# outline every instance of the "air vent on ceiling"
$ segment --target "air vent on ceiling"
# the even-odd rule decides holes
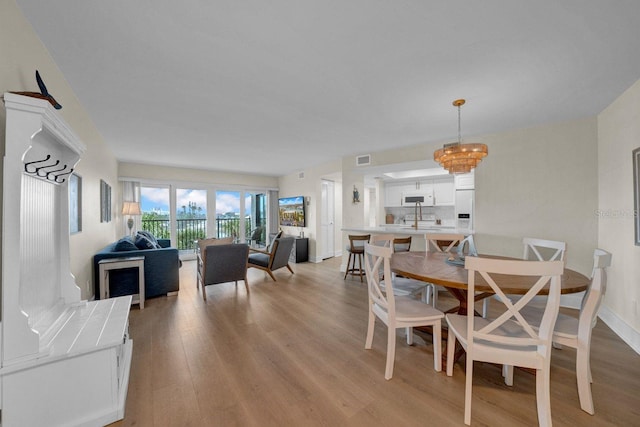
[[[304,179],[305,175],[304,172],[299,172],[298,177],[300,179]]]
[[[356,166],[361,166],[370,165],[371,163],[371,155],[369,154],[365,155],[361,155],[356,157]]]

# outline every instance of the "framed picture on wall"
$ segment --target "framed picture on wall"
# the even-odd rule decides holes
[[[633,213],[635,229],[635,245],[640,246],[640,148],[636,148],[632,153],[633,161],[633,177],[634,199],[634,211]]]
[[[73,172],[69,179],[69,207],[70,233],[74,234],[82,231],[82,178]]]
[[[111,222],[111,186],[102,180],[100,182],[100,194],[101,204],[100,208],[101,216],[101,222]]]

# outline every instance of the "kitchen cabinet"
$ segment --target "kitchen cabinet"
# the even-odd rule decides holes
[[[424,196],[425,201],[422,206],[433,206],[439,202],[433,202],[436,197],[434,193],[435,189],[435,184],[434,179],[423,179],[414,181],[390,182],[385,184],[385,207],[413,207],[415,203],[404,204],[404,197],[409,196]],[[454,205],[453,182],[450,178],[443,178],[449,180],[450,184],[439,183],[439,191],[442,193],[440,197],[443,201],[443,205]],[[451,194],[447,194],[449,189],[451,189]]]
[[[403,198],[402,195],[407,189],[406,183],[398,183],[394,182],[385,184],[385,207],[398,207],[402,206],[402,202]]]
[[[469,173],[467,174],[463,174],[455,175],[454,179],[455,185],[455,190],[471,190],[475,189],[475,178],[473,173]]]
[[[438,178],[433,180],[434,204],[436,206],[451,206],[455,205],[455,188],[453,179],[449,177],[444,178]]]

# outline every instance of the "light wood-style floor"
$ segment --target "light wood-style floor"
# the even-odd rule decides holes
[[[338,258],[318,264],[307,263],[294,265],[295,276],[283,268],[276,273],[277,283],[257,269],[249,269],[250,295],[242,282],[208,286],[206,303],[195,288],[195,262],[185,262],[181,270],[179,296],[148,299],[142,312],[134,305],[130,317],[130,334],[134,341],[133,360],[124,419],[113,426],[436,426],[463,425],[464,395],[464,357],[455,366],[453,378],[434,371],[430,336],[416,339],[414,346],[407,346],[402,331],[398,331],[396,360],[393,380],[385,381],[386,328],[377,322],[373,350],[365,350],[367,287],[356,278],[343,279]],[[575,353],[574,349],[553,350],[552,369],[552,418],[555,426],[640,426],[640,357],[600,321],[595,328],[592,349],[593,392],[596,414],[591,416],[580,410],[575,379]],[[474,371],[472,426],[537,426],[534,375],[516,369],[514,387],[504,386],[499,365],[476,363]]]

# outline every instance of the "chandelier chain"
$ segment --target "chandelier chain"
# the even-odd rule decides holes
[[[458,112],[458,143],[461,143],[461,106],[459,105],[457,106]]]

